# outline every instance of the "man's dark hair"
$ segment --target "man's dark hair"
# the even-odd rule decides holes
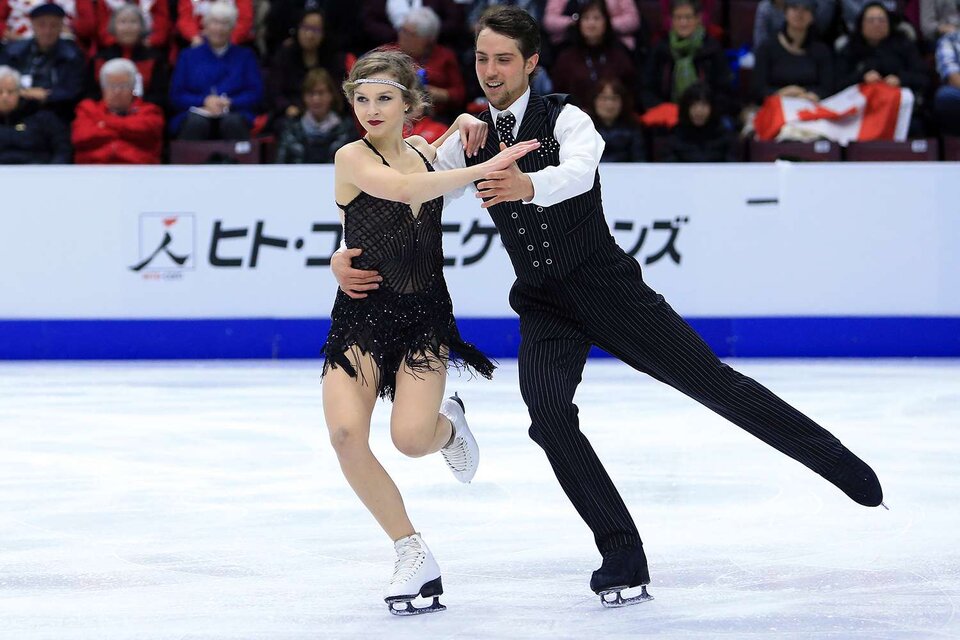
[[[523,58],[527,59],[540,51],[541,40],[540,35],[540,26],[534,18],[526,11],[515,6],[501,5],[495,5],[486,10],[477,22],[476,29],[477,34],[485,28],[510,38],[516,40]]]
[[[679,8],[686,6],[690,6],[696,15],[701,13],[701,3],[697,0],[671,0],[670,5],[670,10],[671,14]]]

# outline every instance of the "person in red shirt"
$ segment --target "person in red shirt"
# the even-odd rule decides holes
[[[210,0],[178,0],[178,16],[176,24],[177,34],[192,46],[200,46],[203,42],[203,32],[202,20],[214,3]],[[231,35],[230,44],[239,45],[251,43],[254,37],[254,17],[253,0],[215,0],[221,2],[226,2],[236,7],[237,13],[237,20]]]
[[[430,97],[433,109],[433,114],[436,119],[448,124],[462,111],[466,95],[465,83],[454,51],[437,43],[441,25],[440,18],[431,8],[424,6],[410,11],[399,29],[396,47],[411,57],[422,69],[422,82]]]
[[[105,62],[99,76],[104,99],[97,101],[86,99],[79,104],[73,124],[72,139],[75,150],[75,164],[160,164],[164,123],[162,111],[155,105],[144,101],[134,95],[137,76],[137,69],[133,62],[121,57]]]

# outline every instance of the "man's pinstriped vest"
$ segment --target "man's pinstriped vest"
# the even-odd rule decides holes
[[[513,264],[518,279],[526,284],[539,285],[548,277],[559,278],[572,271],[604,241],[612,239],[602,211],[600,180],[597,171],[591,190],[547,208],[520,201],[498,204],[488,209]],[[519,170],[528,173],[559,165],[559,145],[553,134],[556,121],[567,99],[567,95],[553,94],[543,97],[532,92],[515,141],[538,139],[542,145],[518,161]],[[465,158],[468,167],[486,161],[498,153],[499,143],[490,111],[486,109],[479,117],[490,126],[486,144],[477,156]]]

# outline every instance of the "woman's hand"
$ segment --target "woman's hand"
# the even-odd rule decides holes
[[[471,157],[476,156],[480,149],[485,145],[488,131],[488,127],[486,123],[469,114],[464,113],[457,117],[456,122],[466,156]]]
[[[501,151],[494,157],[481,165],[485,168],[484,176],[490,172],[506,169],[528,153],[540,147],[540,140],[530,140],[516,143],[512,146],[506,148],[501,142]]]
[[[875,70],[870,70],[863,75],[863,81],[867,83],[872,83],[877,82],[882,80],[882,76]]]

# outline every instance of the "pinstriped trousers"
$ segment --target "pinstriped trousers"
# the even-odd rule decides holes
[[[699,335],[658,294],[643,282],[640,265],[610,239],[609,246],[603,246],[564,279],[549,279],[539,287],[516,282],[510,292],[510,304],[520,317],[521,340],[518,357],[521,394],[531,417],[530,435],[544,450],[562,488],[592,532],[601,553],[641,543],[638,531],[617,489],[579,427],[578,410],[573,400],[591,345],[596,345],[634,368],[682,392],[773,447],[823,476],[832,469],[845,449],[837,438],[748,376],[744,376],[720,361]]]

